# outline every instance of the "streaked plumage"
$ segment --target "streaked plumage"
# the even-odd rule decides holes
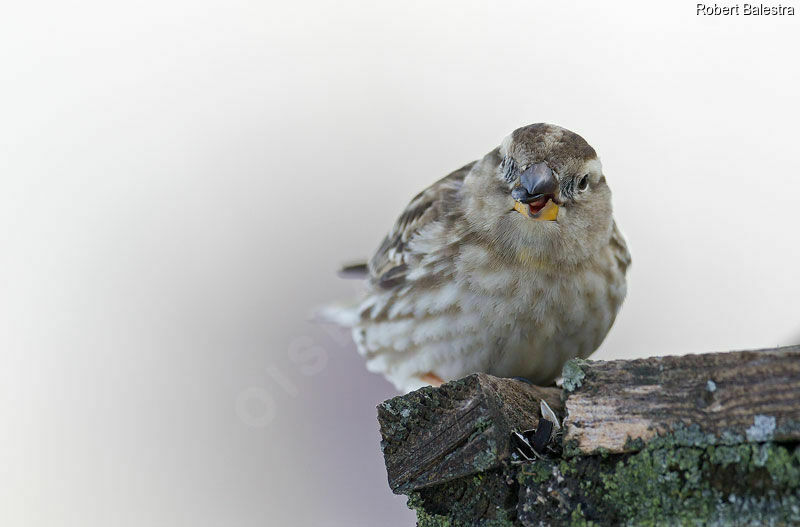
[[[578,135],[554,125],[537,124],[518,129],[488,154],[443,178],[413,198],[366,267],[368,292],[356,309],[334,313],[334,317],[352,327],[354,339],[370,370],[384,374],[399,390],[407,391],[426,384],[422,378],[431,373],[446,381],[479,371],[501,376],[522,376],[541,384],[553,381],[568,358],[589,356],[601,344],[613,322],[626,294],[625,272],[631,260],[623,238],[612,218],[610,193],[594,150]],[[536,221],[535,185],[542,187],[545,176],[558,188],[540,202],[556,205],[557,221]],[[530,217],[516,212],[530,206]]]

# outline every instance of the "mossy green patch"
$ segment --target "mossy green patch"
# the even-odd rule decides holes
[[[583,513],[581,504],[578,504],[571,514],[569,520],[569,525],[573,527],[593,527],[597,525],[596,523],[590,520],[587,520]]]
[[[703,438],[691,432],[657,438],[636,453],[581,456],[565,459],[543,459],[496,469],[413,494],[408,506],[417,509],[420,527],[567,525],[587,527],[596,525],[660,526],[665,525],[800,525],[800,446],[771,443],[727,445],[714,444],[698,446]]]
[[[417,492],[409,495],[407,502],[407,506],[416,512],[417,518],[417,527],[453,527],[450,518],[446,515],[434,514],[427,512],[423,505],[422,500]]]
[[[509,474],[503,469],[496,469],[474,476],[461,478],[451,482],[413,492],[409,495],[408,506],[417,512],[418,523],[419,527],[512,527],[516,523],[517,483],[512,479],[509,483]]]
[[[655,438],[648,443],[637,442],[628,446],[639,448],[638,452],[624,454],[578,455],[545,464],[541,460],[520,466],[517,480],[521,486],[519,511],[525,519],[524,525],[538,523],[572,525],[660,525],[777,525],[800,524],[800,447],[794,444],[756,443],[724,444],[725,440],[704,434],[699,428],[679,426],[673,433]]]
[[[573,439],[563,443],[562,448],[562,456],[565,458],[570,458],[585,455],[578,446],[578,441]]]
[[[585,496],[598,510],[599,518],[614,518],[620,523],[630,525],[687,525],[724,524],[732,518],[742,525],[761,525],[763,510],[768,510],[778,524],[800,521],[798,494],[800,490],[800,448],[771,444],[743,444],[734,446],[651,446],[618,462],[607,470],[599,473],[599,486],[584,486]],[[684,442],[686,437],[666,438],[665,443]]]
[[[548,460],[538,460],[520,466],[519,470],[517,472],[517,481],[522,485],[539,485],[549,480],[553,475],[553,463]]]

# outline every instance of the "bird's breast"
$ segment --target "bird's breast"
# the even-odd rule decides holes
[[[510,265],[488,260],[471,268],[462,267],[463,274],[460,278],[466,289],[461,306],[464,312],[478,315],[484,331],[493,333],[497,342],[504,342],[503,347],[492,351],[487,359],[487,370],[499,375],[520,375],[524,372],[536,379],[543,380],[559,373],[561,364],[570,358],[587,356],[597,349],[610,328],[625,295],[625,278],[612,259],[600,254],[596,262],[571,270],[555,269],[547,265],[531,265],[533,257],[526,257],[520,265]]]

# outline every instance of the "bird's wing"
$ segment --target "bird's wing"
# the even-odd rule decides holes
[[[465,178],[476,162],[472,162],[444,177],[414,197],[397,220],[393,228],[383,241],[368,265],[371,282],[382,289],[392,289],[404,283],[407,273],[413,268],[416,261],[409,247],[410,242],[418,236],[425,227],[444,219],[458,207],[458,192]]]

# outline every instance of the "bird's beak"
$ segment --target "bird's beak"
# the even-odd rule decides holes
[[[541,221],[556,221],[559,209],[559,206],[555,204],[552,200],[548,200],[544,206],[536,213],[532,208],[532,204],[527,204],[520,202],[515,202],[514,209],[524,215],[534,220]]]
[[[559,207],[555,202],[555,195],[559,186],[557,176],[543,161],[529,166],[520,176],[520,183],[512,191],[512,197],[516,200],[513,209],[534,220],[541,221],[557,221]]]

